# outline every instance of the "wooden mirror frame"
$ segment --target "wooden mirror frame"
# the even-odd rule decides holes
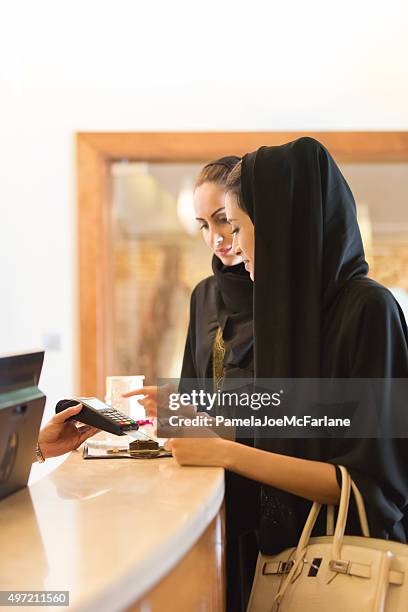
[[[408,132],[153,132],[132,133],[76,133],[77,156],[78,286],[78,305],[77,344],[79,355],[76,371],[76,393],[104,398],[105,376],[111,374],[110,361],[112,336],[111,332],[112,286],[110,266],[111,198],[111,181],[109,169],[112,163],[119,160],[158,162],[198,162],[232,154],[242,155],[263,145],[278,145],[303,136],[311,136],[322,142],[339,163],[350,162],[408,162]]]

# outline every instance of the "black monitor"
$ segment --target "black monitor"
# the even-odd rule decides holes
[[[44,358],[44,351],[0,357],[0,499],[24,487],[27,483],[34,458],[34,453],[45,405],[45,396],[38,387],[39,380]]]

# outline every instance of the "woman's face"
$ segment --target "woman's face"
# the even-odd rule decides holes
[[[254,281],[255,266],[255,248],[254,226],[250,218],[238,205],[236,196],[231,192],[227,192],[225,199],[225,207],[228,222],[231,226],[233,237],[233,250],[237,256],[241,257],[245,265],[246,270],[249,272],[252,281]]]
[[[225,194],[224,190],[218,185],[212,182],[206,182],[195,189],[194,196],[194,205],[196,218],[199,223],[204,240],[208,246],[224,265],[231,266],[239,263],[243,260],[233,252],[232,244],[233,238],[230,225],[227,221],[224,202]]]

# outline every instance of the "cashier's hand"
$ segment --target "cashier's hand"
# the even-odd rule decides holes
[[[88,438],[97,433],[99,429],[85,425],[77,426],[75,421],[66,422],[66,419],[80,412],[83,407],[80,403],[55,414],[39,433],[38,444],[42,453],[45,458],[55,457],[66,453],[76,449]]]
[[[222,467],[227,468],[229,464],[230,449],[232,443],[229,441],[214,435],[214,437],[196,438],[174,438],[167,440],[164,446],[166,450],[170,450],[177,463],[182,466],[205,466]]]

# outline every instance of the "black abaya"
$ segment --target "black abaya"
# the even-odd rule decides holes
[[[242,163],[242,199],[255,228],[254,339],[254,378],[408,378],[408,342],[406,325],[401,309],[389,291],[366,276],[368,271],[357,221],[353,196],[337,165],[324,147],[312,138],[303,138],[281,146],[264,147],[244,157]],[[255,445],[265,450],[303,458],[341,464],[347,467],[365,499],[371,536],[406,541],[403,525],[408,506],[408,480],[407,443],[405,439],[272,439],[258,438]],[[260,546],[263,553],[272,554],[296,543],[310,506],[305,499],[265,486],[262,490]],[[347,531],[358,533],[355,512],[352,512]],[[323,532],[323,516],[316,533]]]
[[[226,350],[224,362],[227,377],[253,377],[253,325],[252,321],[253,303],[253,285],[242,263],[232,266],[224,266],[217,256],[213,256],[212,266],[214,274],[198,283],[192,293],[190,305],[190,320],[182,367],[181,378],[197,380],[197,386],[204,385],[206,380],[212,379],[212,352],[217,329],[221,327]]]
[[[193,384],[198,389],[207,387],[211,382],[209,391],[213,392],[212,383],[213,374],[212,365],[213,346],[217,329],[221,327],[226,351],[224,359],[224,379],[253,379],[253,284],[242,263],[230,267],[224,266],[215,255],[212,263],[214,275],[199,282],[192,294],[190,308],[190,320],[184,356],[180,384],[185,390]],[[227,592],[227,612],[245,612],[254,574],[258,550],[258,544],[255,531],[259,518],[260,485],[256,482],[226,470],[225,477],[226,550]],[[241,443],[252,444],[251,440],[238,439]],[[182,382],[188,378],[186,386]]]

